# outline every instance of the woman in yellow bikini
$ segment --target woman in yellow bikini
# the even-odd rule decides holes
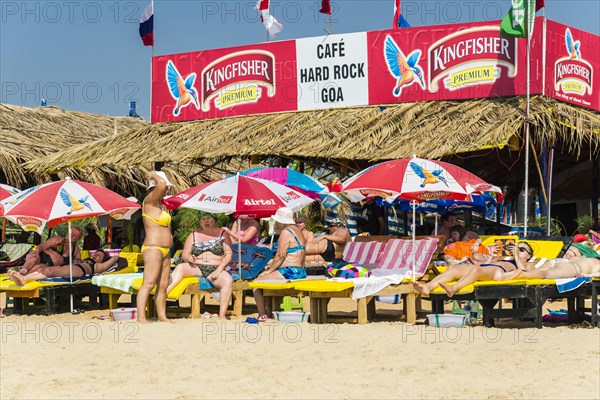
[[[137,308],[138,322],[147,322],[145,310],[146,304],[151,291],[156,285],[155,301],[158,321],[168,321],[166,314],[166,302],[171,262],[169,257],[169,253],[173,240],[170,228],[171,217],[169,213],[161,208],[161,202],[171,184],[163,172],[151,171],[148,176],[149,180],[148,193],[142,204],[142,217],[145,230],[145,239],[141,251],[144,262],[143,282],[137,296]]]

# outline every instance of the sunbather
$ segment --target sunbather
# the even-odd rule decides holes
[[[525,270],[520,269],[504,274],[502,279],[555,279],[564,278],[587,277],[600,277],[600,259],[580,256],[577,257],[549,259],[537,269]]]
[[[225,269],[232,259],[232,241],[228,233],[222,228],[216,226],[217,217],[212,214],[204,214],[201,218],[201,227],[194,231],[188,236],[181,254],[182,259],[188,262],[177,265],[172,274],[170,282],[167,288],[167,294],[185,277],[198,276],[205,276],[214,287],[220,290],[220,303],[219,318],[226,319],[226,312],[231,298],[233,287],[233,279]]]
[[[137,296],[137,317],[139,322],[146,322],[145,307],[151,291],[156,286],[156,293],[154,297],[158,321],[168,321],[166,314],[166,290],[168,285],[171,262],[169,255],[173,240],[170,227],[171,215],[161,207],[161,202],[171,184],[163,172],[151,171],[148,175],[149,180],[148,193],[142,204],[142,218],[146,235],[141,250],[144,262],[143,282]]]
[[[35,250],[28,254],[20,272],[22,276],[37,271],[44,267],[51,266],[61,266],[69,263],[69,239],[58,236],[54,236],[37,246]],[[78,227],[72,227],[71,232],[72,260],[76,261],[81,259],[81,251],[77,244],[82,235],[82,230]],[[58,249],[55,249],[56,246],[62,246]]]
[[[233,243],[237,243],[241,242],[243,244],[254,245],[258,243],[260,239],[260,223],[256,220],[235,220],[231,228],[223,227],[223,230],[227,232],[231,238]],[[238,221],[242,221],[239,228],[240,230],[239,238],[238,235]]]
[[[300,230],[305,239],[306,243],[313,241],[315,237],[314,233],[306,229],[306,224],[307,220],[305,216],[303,215],[299,215],[295,218],[296,224],[296,225]]]
[[[521,242],[511,248],[514,259],[506,260],[491,255],[486,262],[480,263],[472,260],[471,264],[460,264],[448,267],[448,269],[430,281],[426,283],[415,282],[413,285],[416,290],[427,296],[434,288],[440,286],[447,292],[449,297],[453,297],[456,292],[466,286],[478,280],[500,280],[504,278],[504,273],[516,270],[518,268],[527,270],[535,268],[535,263],[528,263],[527,261],[533,254],[532,247],[526,242]],[[454,285],[446,285],[447,282],[455,281],[459,281]]]
[[[279,237],[277,251],[273,259],[267,265],[262,273],[256,278],[257,280],[280,279],[301,279],[307,276],[306,270],[303,268],[305,261],[305,251],[306,242],[300,230],[295,223],[292,210],[286,207],[281,207],[272,218],[275,220],[275,230],[279,233]],[[262,289],[253,289],[255,299],[259,314],[259,320],[264,320],[269,318],[272,310],[267,310]]]
[[[346,228],[344,222],[340,219],[334,219],[330,221],[326,221],[325,225],[328,227],[329,234],[320,235],[310,242],[307,242],[306,248],[307,262],[321,262],[325,261],[330,262],[340,258],[341,260],[346,244],[352,240],[349,232]]]
[[[112,257],[102,250],[98,250],[89,258],[75,262],[72,267],[72,277],[81,277],[85,275],[90,275],[99,274],[104,272],[115,265],[119,258],[118,254]],[[70,267],[68,264],[60,266],[46,266],[35,272],[31,272],[23,276],[19,273],[13,270],[8,271],[9,276],[17,285],[21,286],[29,282],[40,280],[52,277],[70,277]]]

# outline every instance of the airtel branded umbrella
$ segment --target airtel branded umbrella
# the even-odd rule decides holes
[[[170,209],[181,207],[194,209],[212,213],[232,214],[239,219],[254,219],[270,217],[281,207],[287,207],[297,212],[314,200],[293,189],[271,181],[238,174],[218,181],[210,182],[190,188],[179,193],[164,199],[163,203]],[[238,240],[238,247],[239,271],[241,274],[241,242]],[[238,222],[238,239],[239,237],[241,223]]]
[[[163,203],[171,210],[180,207],[189,208],[214,213],[233,214],[236,218],[245,219],[254,219],[270,217],[281,207],[287,207],[297,212],[314,200],[293,189],[271,181],[240,175],[235,175],[222,180],[210,182],[190,188],[179,193],[164,199]]]
[[[69,238],[71,234],[71,221],[96,216],[107,214],[116,219],[128,219],[140,208],[139,204],[132,202],[112,191],[96,185],[67,178],[66,179],[33,187],[0,201],[0,215],[17,224],[26,231],[35,231],[41,234],[46,224],[50,227],[69,222]],[[72,244],[69,239],[69,252],[70,280],[72,284]],[[71,296],[71,311],[73,311],[73,300]]]
[[[415,241],[415,233],[414,224],[417,205],[422,202],[434,200],[473,201],[473,194],[487,194],[495,197],[497,202],[503,201],[503,194],[499,187],[490,184],[473,174],[455,165],[443,162],[414,157],[410,158],[387,161],[371,166],[345,181],[342,189],[352,201],[358,201],[374,197],[381,197],[388,203],[392,203],[397,199],[410,201],[413,212],[413,223],[412,236]],[[414,261],[413,263],[413,280],[414,278]]]
[[[11,186],[4,184],[0,184],[0,201],[11,196],[20,192],[21,191]],[[4,241],[5,237],[6,219],[3,219],[2,224],[2,233],[1,240]]]
[[[281,184],[291,188],[305,195],[314,199],[319,199],[323,200],[329,192],[328,188],[317,180],[310,176],[292,169],[286,168],[259,167],[240,172],[241,175],[258,178],[267,180]]]

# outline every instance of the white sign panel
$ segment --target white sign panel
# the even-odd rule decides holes
[[[297,76],[298,82],[298,110],[308,110],[355,106],[367,104],[369,100],[368,81],[368,65],[367,36],[365,32],[348,34],[332,35],[320,37],[300,39],[296,41]]]

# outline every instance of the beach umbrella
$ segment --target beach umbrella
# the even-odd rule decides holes
[[[189,208],[214,213],[232,214],[239,219],[254,219],[272,217],[280,207],[287,207],[297,212],[314,200],[293,189],[272,181],[245,176],[238,174],[221,180],[209,182],[188,189],[164,199],[163,202],[167,208],[172,209],[180,207]],[[241,273],[241,243],[238,243],[239,259]],[[238,222],[238,239],[239,237],[241,223]]]
[[[416,211],[418,204],[426,201],[439,200],[464,201],[473,202],[474,195],[485,194],[495,197],[497,202],[502,201],[503,195],[499,187],[490,184],[473,174],[459,167],[448,163],[414,157],[409,158],[387,161],[372,166],[358,173],[344,182],[342,189],[353,202],[381,196],[387,203],[392,203],[397,199],[408,201],[413,212],[412,240],[415,241],[415,227]],[[414,255],[413,257],[413,280],[414,276]]]
[[[0,184],[0,201],[4,199],[20,192],[21,191],[11,186],[4,184]]]
[[[21,191],[11,186],[4,184],[0,184],[0,201],[11,196],[20,192]],[[4,241],[5,237],[6,223],[6,219],[4,218],[2,222],[2,233],[1,240]]]
[[[311,198],[323,200],[329,192],[329,189],[324,185],[314,178],[303,173],[287,168],[259,167],[240,172],[240,175],[248,176],[262,179],[272,181],[291,188]]]
[[[72,284],[72,264],[71,221],[107,214],[116,219],[128,219],[140,208],[139,204],[132,202],[108,189],[89,183],[66,178],[66,179],[33,187],[0,201],[0,215],[17,224],[26,231],[35,231],[41,234],[46,224],[51,228],[62,223],[69,223],[69,252],[70,280]],[[71,295],[71,311],[73,311],[73,300]]]

